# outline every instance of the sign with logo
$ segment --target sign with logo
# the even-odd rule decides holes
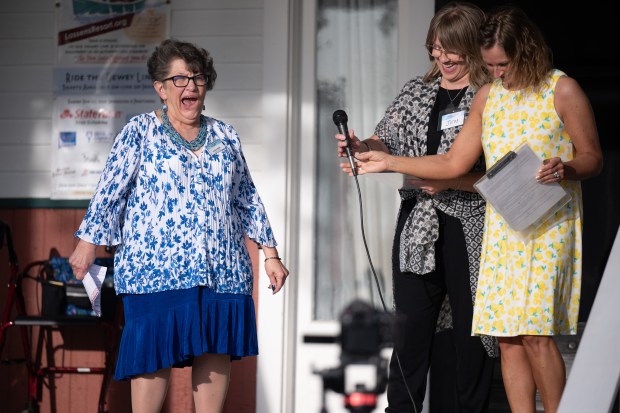
[[[145,64],[156,45],[169,36],[170,9],[167,0],[62,0],[58,2],[57,21],[57,50],[53,78],[54,103],[52,129],[52,180],[51,199],[90,199],[94,191],[116,136],[129,119],[137,114],[154,110],[160,107],[159,97],[155,93]]]

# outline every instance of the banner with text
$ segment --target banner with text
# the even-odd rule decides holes
[[[153,110],[160,106],[159,99],[154,90],[146,66],[147,60],[156,45],[169,36],[170,8],[167,0],[62,0],[58,2],[57,19],[57,44],[56,63],[53,75],[53,90],[54,98],[52,130],[52,199],[89,199],[93,193],[115,137],[128,120],[137,114]]]

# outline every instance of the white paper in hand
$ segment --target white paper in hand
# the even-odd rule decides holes
[[[88,296],[91,302],[92,307],[97,316],[101,316],[101,304],[100,293],[102,288],[102,284],[106,276],[107,268],[94,264],[89,267],[90,268],[82,281]]]

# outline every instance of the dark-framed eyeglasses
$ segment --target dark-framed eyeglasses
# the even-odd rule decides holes
[[[175,87],[186,87],[189,83],[190,80],[193,80],[196,86],[205,86],[208,80],[208,76],[204,74],[199,74],[194,76],[190,77],[182,75],[178,75],[163,79],[162,82],[164,82],[171,79]]]
[[[449,59],[459,59],[462,55],[463,54],[453,51],[447,50],[439,46],[430,44],[429,45],[425,45],[429,54],[433,57],[437,58],[441,56],[441,54],[443,54]]]

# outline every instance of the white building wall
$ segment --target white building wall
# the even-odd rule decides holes
[[[55,1],[51,0],[0,1],[0,198],[50,198],[50,179],[52,114],[52,74],[55,57]],[[263,0],[171,0],[171,36],[196,43],[210,51],[213,55],[218,76],[214,90],[208,94],[206,102],[208,114],[234,125],[240,134],[250,168],[258,177],[264,169],[262,139],[263,53]]]

